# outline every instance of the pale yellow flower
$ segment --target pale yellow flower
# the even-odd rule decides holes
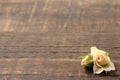
[[[110,58],[107,53],[107,52],[100,50],[95,47],[91,47],[91,54],[93,57],[94,66],[93,67],[94,74],[99,74],[104,71],[108,71],[115,70],[115,67],[113,63],[110,59]]]

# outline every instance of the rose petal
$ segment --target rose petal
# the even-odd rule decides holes
[[[107,71],[115,70],[115,67],[112,61],[111,61],[109,57],[108,58],[107,56],[109,63],[108,65],[103,67],[104,70]]]
[[[91,54],[93,57],[93,54],[96,54],[98,50],[96,47],[91,47]]]
[[[91,55],[97,54],[98,52],[103,53],[107,53],[105,51],[101,50],[100,50],[94,46],[95,47],[91,47]]]
[[[93,68],[94,74],[101,74],[99,73],[103,72],[103,68],[99,65],[99,67],[94,61],[94,65]]]

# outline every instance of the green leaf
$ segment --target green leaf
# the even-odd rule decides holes
[[[108,57],[110,53],[108,52],[106,52],[106,54]]]
[[[93,60],[93,57],[91,55],[87,55],[89,56],[86,56],[86,60],[88,61]]]
[[[89,62],[86,66],[87,67],[93,67],[93,61]]]
[[[87,63],[82,66],[88,67],[92,67],[93,65],[93,57],[91,55],[87,55],[85,56],[81,56],[83,60],[84,59],[86,62]]]
[[[79,56],[79,58],[83,59],[87,56]]]

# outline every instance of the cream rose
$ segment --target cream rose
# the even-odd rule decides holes
[[[91,47],[91,56],[93,56],[93,60],[94,64],[93,68],[94,74],[99,74],[104,71],[108,71],[115,70],[115,66],[114,65],[112,61],[111,63],[111,61],[107,53],[107,52],[100,50],[95,47]]]

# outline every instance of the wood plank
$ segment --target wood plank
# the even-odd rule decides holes
[[[64,77],[67,80],[71,77],[71,79],[74,78],[79,79],[79,78],[87,80],[97,79],[98,77],[98,80],[101,79],[106,80],[104,79],[108,79],[113,80],[115,76],[116,80],[119,79],[120,79],[120,69],[119,65],[120,67],[119,61],[112,61],[115,63],[116,67],[116,71],[114,72],[109,72],[107,76],[103,75],[95,75],[90,72],[86,72],[80,65],[80,59],[45,59],[35,58],[37,59],[33,58],[29,59],[30,58],[24,58],[22,59],[0,59],[0,75],[1,75],[0,77],[6,77],[6,78],[10,76],[12,77],[13,76],[20,79],[30,76],[29,79],[32,80],[34,78],[38,79],[39,78],[41,77],[41,79],[46,79],[50,77],[52,80],[52,78],[55,79],[53,78],[60,80]],[[12,79],[14,79],[13,77]],[[17,80],[16,78],[15,80]]]
[[[120,77],[118,76],[103,76],[89,75],[83,76],[85,75],[77,76],[51,76],[47,75],[47,76],[40,74],[42,75],[38,74],[31,74],[33,75],[29,74],[21,74],[23,75],[17,74],[18,75],[14,74],[7,74],[5,75],[0,75],[0,78],[3,80],[54,80],[52,79],[57,80],[91,80],[89,79],[94,80],[107,80],[105,79],[114,80],[120,80]]]
[[[118,0],[105,0],[107,1],[101,0],[94,0],[92,1],[84,0],[43,0],[4,0],[0,1],[1,6],[0,9],[0,15],[1,19],[0,20],[0,32],[33,32],[48,33],[52,33],[56,32],[61,33],[69,33],[92,32],[96,32],[96,33],[100,32],[111,33],[111,32],[115,33],[119,33],[120,27],[119,28],[120,24],[119,16],[120,17],[119,11],[120,7],[119,5],[120,1]],[[113,27],[114,25],[114,29]]]
[[[84,33],[80,32],[82,33],[75,33],[77,34],[69,33],[66,34],[62,33],[61,34],[57,33],[56,34],[50,33],[52,34],[48,33],[49,34],[43,33],[44,34],[40,33],[39,34],[37,33],[0,33],[0,58],[74,58],[72,59],[78,58],[78,56],[86,54],[90,52],[90,47],[92,46],[96,46],[101,49],[109,52],[113,59],[118,60],[120,60],[120,57],[118,52],[120,52],[120,35],[115,33],[114,34],[112,33]]]

